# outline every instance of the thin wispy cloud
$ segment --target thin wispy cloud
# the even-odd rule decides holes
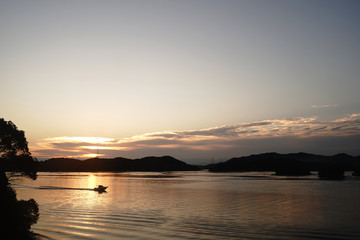
[[[283,139],[296,139],[303,142],[313,138],[342,137],[360,135],[360,113],[355,114],[351,114],[333,121],[318,121],[318,117],[302,117],[282,119],[278,119],[232,125],[227,125],[204,129],[196,130],[168,131],[148,133],[120,139],[110,138],[86,137],[61,137],[47,138],[37,142],[33,148],[34,155],[44,158],[64,156],[71,157],[93,157],[97,156],[106,157],[122,156],[131,153],[137,153],[156,152],[160,155],[165,154],[174,149],[199,152],[225,150],[230,152],[238,148],[250,141],[257,141],[267,139],[276,139],[276,141]],[[100,150],[101,154],[94,153]]]
[[[327,104],[325,105],[313,105],[312,108],[328,108],[340,106],[337,104]]]

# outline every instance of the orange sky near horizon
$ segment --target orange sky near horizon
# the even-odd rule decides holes
[[[67,136],[43,139],[30,146],[34,156],[44,159],[55,157],[89,158],[96,157],[104,158],[121,157],[144,157],[148,152],[155,151],[159,155],[171,155],[184,160],[190,161],[216,157],[221,160],[233,157],[237,154],[250,154],[254,147],[247,150],[238,146],[251,143],[261,152],[265,152],[267,148],[263,149],[261,141],[283,141],[289,150],[297,152],[312,149],[317,153],[327,154],[345,152],[356,154],[359,149],[356,143],[349,144],[349,140],[359,139],[360,133],[360,114],[353,114],[340,119],[328,122],[322,122],[315,118],[299,118],[279,119],[210,128],[198,130],[168,131],[149,133],[121,139],[96,137],[71,137]],[[327,148],[322,150],[318,144],[319,149],[309,148],[320,139],[326,143]],[[285,151],[281,148],[273,146],[272,151]],[[290,138],[292,142],[285,143]]]

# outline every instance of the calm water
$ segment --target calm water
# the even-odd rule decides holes
[[[16,180],[14,183],[19,199],[35,198],[40,208],[40,218],[37,224],[32,227],[33,231],[50,239],[360,239],[360,179],[349,176],[343,181],[323,181],[314,176],[295,178],[277,177],[267,173],[227,173],[189,172],[175,172],[171,173],[39,173],[36,181],[26,180]],[[108,191],[102,194],[89,190],[98,184],[109,186]]]

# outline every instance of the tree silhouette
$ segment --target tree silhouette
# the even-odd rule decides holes
[[[36,223],[39,217],[39,211],[37,203],[34,199],[17,201],[15,192],[10,185],[8,175],[7,177],[6,172],[11,172],[10,176],[11,176],[17,173],[32,179],[36,179],[36,160],[32,157],[28,148],[28,144],[26,140],[24,131],[18,130],[16,126],[10,121],[6,121],[0,117],[0,217],[1,221],[0,228],[0,234],[2,234],[10,239],[33,239],[34,235],[29,231],[32,224]]]
[[[0,159],[1,161],[0,166],[0,170],[15,173],[19,173],[32,179],[36,179],[36,159],[32,158],[28,147],[28,143],[25,137],[24,131],[17,129],[16,125],[10,121],[6,121],[0,117]]]

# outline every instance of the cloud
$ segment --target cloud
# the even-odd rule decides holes
[[[360,135],[360,114],[356,113],[328,122],[320,121],[315,117],[302,117],[268,120],[249,123],[244,123],[233,125],[227,125],[204,129],[196,130],[168,131],[148,133],[120,139],[110,138],[88,137],[61,137],[47,138],[39,141],[31,147],[33,154],[42,158],[46,158],[58,156],[77,157],[87,157],[91,156],[114,157],[118,156],[131,157],[141,157],[140,154],[148,155],[152,154],[161,155],[177,155],[180,159],[186,155],[191,159],[190,155],[199,156],[207,152],[219,153],[231,155],[241,149],[253,149],[248,145],[251,143],[258,147],[258,152],[265,151],[261,149],[273,151],[288,146],[289,151],[299,146],[310,145],[305,143],[310,143],[316,139],[333,139],[348,138],[354,136]],[[279,146],[269,150],[267,146],[274,146],[275,143]],[[348,141],[338,142],[339,147]],[[360,152],[360,148],[352,147],[354,152],[356,148]],[[101,152],[99,155],[96,154],[97,150]],[[325,144],[319,144],[324,148]],[[302,151],[307,150],[298,148]],[[293,148],[289,148],[291,144]]]
[[[61,137],[56,137],[43,139],[46,141],[53,142],[57,142],[61,143],[65,142],[80,143],[88,142],[86,143],[92,143],[97,144],[95,143],[100,143],[104,144],[113,142],[116,139],[112,138],[94,137],[72,137],[65,136]]]
[[[31,148],[34,156],[41,158],[62,157],[76,157],[80,158],[85,156],[90,157],[103,156],[103,154],[95,154],[94,151],[107,149],[112,150],[122,150],[122,148],[116,144],[117,140],[113,138],[91,137],[75,137],[64,136],[60,137],[45,138],[39,141]]]
[[[357,114],[349,114],[346,116],[342,118],[335,120],[335,122],[340,122],[344,123],[349,122],[351,124],[355,121],[359,122],[360,121],[359,116],[360,118],[360,113],[355,113]]]
[[[327,108],[340,106],[337,104],[328,104],[326,105],[313,105],[312,108]]]

